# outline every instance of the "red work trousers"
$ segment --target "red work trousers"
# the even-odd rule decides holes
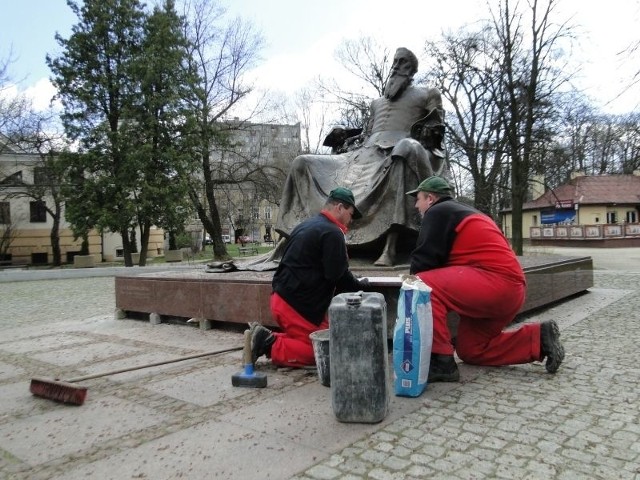
[[[432,353],[452,355],[454,351],[447,323],[447,313],[451,311],[456,312],[460,318],[457,334],[455,350],[463,361],[470,364],[495,366],[528,363],[541,359],[540,350],[540,323],[524,324],[516,328],[504,330],[512,321],[524,302],[527,287],[522,283],[472,266],[449,266],[416,274],[432,289],[431,296],[434,323]]]
[[[275,340],[271,350],[271,357],[272,363],[278,366],[301,367],[299,366],[315,365],[315,360],[312,343],[309,337],[310,334],[316,331],[329,328],[329,323],[326,314],[321,325],[316,325],[310,322],[303,317],[280,297],[277,293],[272,293],[270,300],[270,307],[273,318],[282,329],[282,333],[274,332]]]

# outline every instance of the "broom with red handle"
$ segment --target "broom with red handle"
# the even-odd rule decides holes
[[[137,370],[209,356],[230,352],[242,350],[243,346],[195,354],[152,363],[93,374],[83,376],[65,380],[42,378],[32,378],[30,385],[30,392],[34,395],[58,402],[76,405],[82,405],[86,399],[87,391],[87,387],[75,384],[78,382],[122,373]]]

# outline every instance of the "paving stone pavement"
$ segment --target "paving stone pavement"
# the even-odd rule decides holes
[[[567,356],[557,375],[547,374],[542,363],[496,368],[461,365],[461,383],[431,385],[417,400],[392,396],[388,416],[377,425],[338,423],[332,413],[330,390],[320,385],[313,370],[277,369],[263,361],[256,367],[269,376],[267,389],[233,389],[229,377],[242,369],[239,351],[86,381],[90,395],[83,406],[73,407],[30,396],[27,383],[34,375],[68,377],[240,345],[243,327],[224,327],[206,331],[184,326],[115,318],[113,277],[67,278],[19,281],[0,279],[0,479],[144,479],[207,478],[320,480],[325,479],[497,479],[640,479],[640,371],[637,344],[640,337],[640,249],[599,250],[559,249],[561,254],[593,255],[595,285],[589,292],[529,316],[522,321],[542,321],[553,317],[559,322]]]

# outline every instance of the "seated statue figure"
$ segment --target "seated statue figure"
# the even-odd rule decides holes
[[[323,144],[332,147],[332,155],[307,154],[295,157],[283,190],[276,231],[285,237],[301,221],[319,212],[331,190],[339,186],[351,189],[364,218],[353,222],[347,235],[347,244],[350,252],[368,252],[375,265],[390,266],[395,264],[398,241],[405,238],[407,245],[414,246],[419,224],[413,200],[406,192],[417,187],[421,180],[435,174],[445,176],[448,172],[442,148],[444,132],[444,114],[440,92],[434,88],[424,88],[411,85],[418,68],[417,57],[406,48],[399,48],[395,54],[389,80],[383,97],[373,100],[370,107],[370,118],[365,130],[334,128]]]

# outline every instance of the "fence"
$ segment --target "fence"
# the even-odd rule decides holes
[[[530,236],[531,240],[604,240],[613,239],[640,238],[640,224],[636,223],[634,224],[605,224],[583,225],[550,225],[530,227]]]

